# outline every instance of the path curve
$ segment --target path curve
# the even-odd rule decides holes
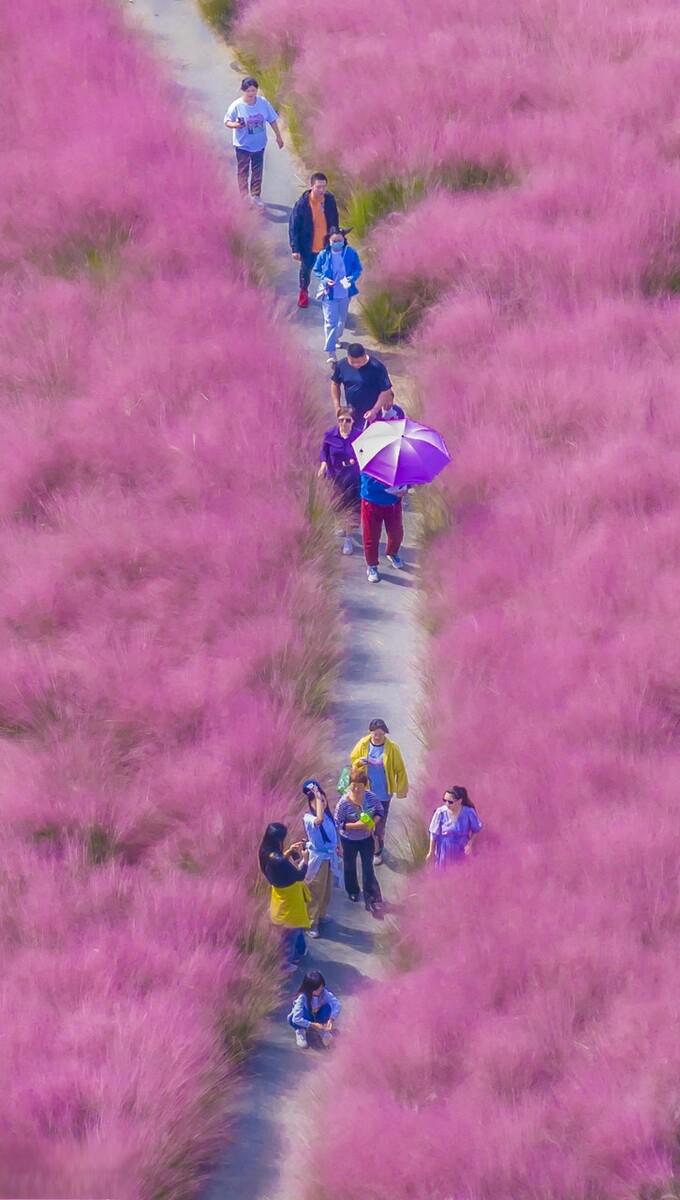
[[[383,716],[404,752],[411,779],[418,773],[422,751],[416,723],[419,700],[421,640],[416,611],[415,517],[407,513],[404,552],[408,570],[401,575],[387,568],[379,585],[368,585],[361,553],[342,560],[340,603],[346,629],[346,648],[330,714],[339,763],[375,715]],[[203,1200],[289,1200],[296,1192],[284,1180],[286,1150],[301,1139],[300,1116],[314,1070],[325,1057],[312,1051],[299,1051],[283,1019],[286,1005],[269,1019],[244,1071],[222,1157],[203,1193]],[[128,0],[127,8],[134,22],[150,35],[153,51],[169,60],[174,77],[189,91],[195,118],[225,164],[225,203],[238,204],[230,139],[222,123],[227,104],[237,95],[242,74],[233,61],[233,54],[203,20],[193,0]],[[277,268],[276,290],[283,319],[289,320],[304,352],[318,365],[318,400],[333,421],[322,344],[320,310],[313,304],[306,312],[296,309],[297,271],[290,256],[287,239],[287,212],[305,185],[303,169],[288,148],[279,152],[270,138],[266,157],[263,194],[265,202],[264,233]],[[327,936],[310,944],[309,966],[318,966],[345,1003],[344,1021],[352,1019],[353,996],[363,981],[379,977],[382,963],[375,946],[376,921],[335,890]],[[392,802],[388,840],[393,852],[378,873],[387,902],[403,896],[406,876],[399,856],[400,826],[408,802]],[[408,381],[403,372],[403,353],[378,351],[388,365],[398,397],[408,405]],[[355,315],[353,329],[367,346],[373,344]]]

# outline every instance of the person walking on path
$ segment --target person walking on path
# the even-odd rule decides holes
[[[332,229],[329,234],[328,247],[320,252],[314,264],[313,270],[321,279],[322,308],[324,320],[324,345],[329,365],[336,362],[336,347],[344,331],[350,299],[359,292],[356,283],[362,272],[362,266],[358,253],[346,243],[348,230]]]
[[[289,968],[293,969],[306,953],[304,931],[312,926],[308,910],[310,892],[304,881],[308,870],[308,853],[303,842],[295,842],[284,851],[284,842],[288,832],[287,827],[279,822],[268,825],[260,845],[258,857],[261,871],[271,886],[270,916],[273,924],[281,928],[285,953]]]
[[[367,791],[368,775],[365,767],[353,766],[349,772],[350,780],[347,790],[337,803],[335,818],[340,834],[343,856],[344,883],[349,899],[356,902],[360,895],[357,871],[357,856],[361,857],[363,897],[367,911],[374,912],[382,900],[373,865],[374,849],[374,832],[383,813],[383,805]]]
[[[398,570],[403,569],[404,563],[399,553],[404,534],[402,507],[402,499],[408,488],[388,486],[361,471],[360,476],[361,520],[363,545],[367,571],[367,578],[370,583],[380,582],[379,563],[379,547],[383,524],[385,528],[387,538],[386,557],[393,567]]]
[[[341,1010],[341,1004],[335,995],[327,988],[325,979],[321,972],[314,970],[306,973],[302,981],[299,993],[287,1018],[288,1024],[295,1030],[297,1047],[307,1048],[309,1044],[309,1035],[318,1036],[325,1047],[332,1039],[333,1028]]]
[[[382,865],[386,826],[392,798],[405,799],[408,793],[409,781],[402,754],[398,745],[389,736],[389,730],[384,720],[380,718],[371,719],[368,727],[369,733],[358,741],[351,752],[351,761],[353,766],[363,766],[367,769],[370,792],[381,801],[383,816],[376,834],[376,854],[374,860],[375,865]]]
[[[433,859],[437,868],[444,868],[452,864],[461,863],[465,857],[471,853],[473,841],[483,827],[472,802],[465,787],[455,785],[444,792],[442,804],[435,810],[429,828],[429,849],[425,861]]]
[[[333,489],[333,506],[337,515],[338,531],[343,540],[342,553],[348,556],[354,552],[353,533],[359,522],[360,506],[359,484],[360,480],[359,466],[352,447],[352,442],[359,432],[355,426],[352,410],[348,407],[340,407],[337,416],[337,425],[325,433],[320,452],[320,465],[317,477],[328,479]]]
[[[315,938],[320,937],[319,926],[324,921],[330,903],[334,880],[339,879],[340,869],[339,854],[340,850],[336,826],[328,805],[327,797],[318,780],[310,779],[304,782],[302,790],[307,800],[309,811],[302,817],[307,838],[308,864],[306,881],[311,897],[308,908],[311,925],[308,936]]]
[[[328,179],[322,172],[314,172],[310,178],[310,188],[304,192],[294,205],[289,218],[289,241],[293,258],[300,263],[298,308],[306,308],[309,304],[308,292],[311,274],[318,255],[326,246],[329,229],[340,227],[337,203],[332,193],[328,191]]]
[[[336,362],[333,368],[331,379],[331,397],[336,413],[341,405],[341,388],[344,388],[345,403],[353,409],[356,424],[363,425],[364,421],[373,421],[377,416],[379,411],[391,405],[394,398],[391,381],[385,365],[377,358],[368,354],[361,343],[353,343],[348,346],[346,358]]]
[[[261,193],[264,157],[267,140],[267,123],[272,126],[279,149],[283,148],[284,142],[279,129],[277,112],[265,97],[258,95],[258,81],[251,77],[245,77],[241,84],[241,96],[231,104],[224,118],[225,126],[233,130],[233,141],[236,157],[238,186],[242,198],[250,198],[257,206],[262,207]]]

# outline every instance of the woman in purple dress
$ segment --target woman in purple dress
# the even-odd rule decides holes
[[[353,410],[344,405],[337,410],[337,426],[325,432],[320,454],[319,478],[328,478],[333,488],[333,506],[337,515],[338,532],[343,537],[342,554],[348,555],[354,552],[353,533],[358,524],[360,509],[359,486],[360,476],[358,463],[351,444],[361,430],[354,425]]]
[[[454,786],[444,792],[442,804],[435,810],[429,828],[429,848],[426,860],[434,859],[436,868],[443,868],[451,864],[462,862],[465,856],[471,854],[472,842],[483,827],[466,789],[460,786]]]

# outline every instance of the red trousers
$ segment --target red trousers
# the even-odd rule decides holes
[[[403,539],[402,503],[400,498],[394,505],[379,505],[361,498],[361,522],[364,552],[367,566],[377,566],[379,559],[379,545],[383,522],[384,522],[387,538],[386,554],[397,555]]]

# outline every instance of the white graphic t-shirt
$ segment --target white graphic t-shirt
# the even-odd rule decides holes
[[[247,103],[242,99],[235,100],[228,109],[224,120],[235,121],[240,118],[244,121],[243,125],[232,130],[234,146],[252,152],[260,150],[265,148],[267,139],[267,123],[272,123],[278,119],[278,114],[266,98],[258,95],[253,105]]]

